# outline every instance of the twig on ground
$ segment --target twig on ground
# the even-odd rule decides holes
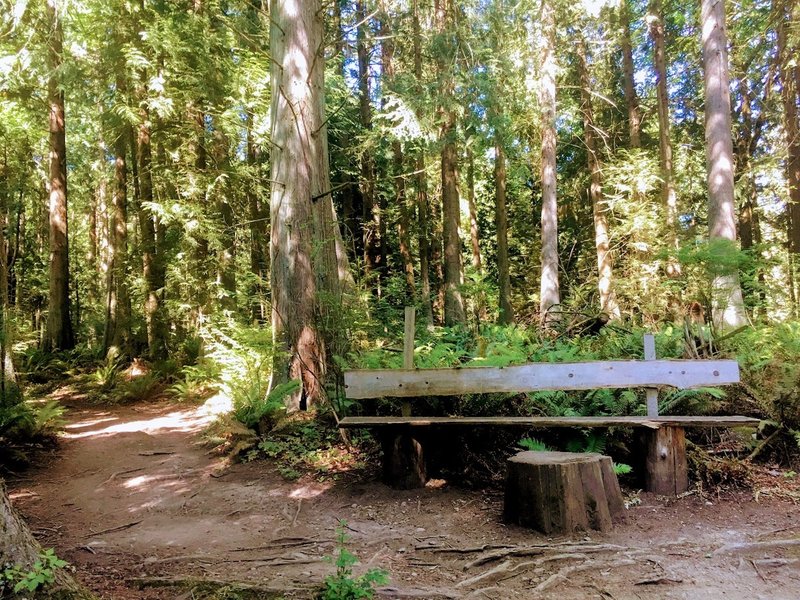
[[[118,526],[102,530],[98,532],[91,532],[83,537],[94,537],[110,533],[121,531],[135,526],[141,523],[142,520],[135,521]]]

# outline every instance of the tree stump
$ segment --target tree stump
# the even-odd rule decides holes
[[[613,516],[623,509],[623,499],[610,457],[595,453],[537,452],[526,451],[509,458],[505,493],[504,518],[508,522],[536,529],[546,534],[563,533],[593,529],[604,531],[611,529]]]

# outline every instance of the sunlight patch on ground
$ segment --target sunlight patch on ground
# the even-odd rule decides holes
[[[233,400],[223,391],[221,390],[206,400],[198,409],[198,413],[202,414],[206,416],[215,417],[232,412],[233,408]]]
[[[164,416],[146,420],[140,420],[116,424],[104,428],[74,433],[69,432],[62,434],[66,439],[74,439],[107,436],[123,433],[141,433],[154,434],[172,432],[184,432],[189,433],[199,431],[208,426],[213,419],[212,415],[204,414],[198,409],[171,412]]]
[[[304,485],[295,489],[289,493],[289,497],[295,499],[310,499],[320,495],[329,490],[333,485],[329,483],[311,483],[313,484]]]
[[[101,417],[94,419],[87,420],[65,425],[64,428],[68,430],[82,429],[85,428],[100,424],[119,420],[118,417],[106,416],[108,417]]]

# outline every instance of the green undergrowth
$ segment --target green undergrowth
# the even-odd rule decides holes
[[[358,443],[368,437],[364,431],[349,443],[345,442],[329,420],[322,418],[301,418],[286,419],[273,430],[261,437],[256,446],[246,453],[245,460],[264,458],[274,461],[280,474],[287,480],[296,480],[308,473],[318,480],[338,480],[343,474],[361,471],[367,467],[366,459],[371,446]]]

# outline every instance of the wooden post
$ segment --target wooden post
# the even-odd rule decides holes
[[[643,432],[643,440],[645,459],[645,489],[650,492],[667,496],[676,496],[688,490],[688,470],[687,466],[685,432],[683,427],[671,426],[663,426],[659,429]]]
[[[397,489],[411,489],[424,487],[427,479],[425,458],[421,441],[406,428],[388,428],[382,435],[384,481],[389,485]]]
[[[404,345],[403,359],[403,368],[406,370],[414,370],[415,328],[415,307],[405,307]],[[411,416],[411,405],[406,399],[401,406],[402,416]]]
[[[658,388],[647,387],[646,390],[647,414],[650,417],[658,417]],[[647,361],[652,361],[656,360],[656,355],[655,342],[653,334],[644,334],[644,359]]]

